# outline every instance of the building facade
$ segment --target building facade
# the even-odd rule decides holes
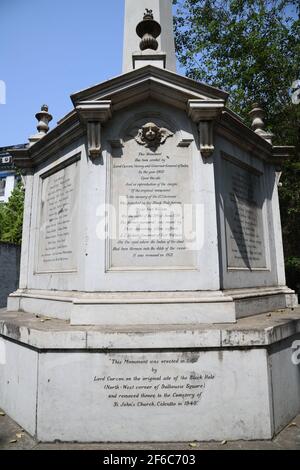
[[[16,169],[12,162],[12,157],[9,151],[13,148],[21,149],[26,147],[25,143],[20,145],[5,147],[0,147],[0,203],[8,202],[10,196],[16,184],[19,179],[19,177],[16,172]]]

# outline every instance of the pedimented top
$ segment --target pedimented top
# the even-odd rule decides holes
[[[90,100],[94,101],[111,99],[114,109],[118,109],[122,106],[131,104],[132,100],[138,101],[147,97],[157,98],[158,100],[167,102],[185,110],[187,99],[218,99],[226,101],[229,95],[224,91],[179,75],[172,72],[149,65],[114,78],[78,92],[70,96],[75,107],[81,101],[85,101]]]

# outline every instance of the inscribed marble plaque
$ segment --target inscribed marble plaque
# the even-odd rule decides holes
[[[140,145],[133,139],[127,141],[121,158],[111,158],[111,230],[110,269],[170,269],[175,268],[182,269],[194,267],[194,254],[190,247],[189,242],[193,239],[192,174],[192,163],[189,148],[178,148],[174,136],[156,149],[147,148]]]
[[[75,271],[77,268],[77,249],[78,197],[79,161],[78,161],[46,177],[41,180],[41,201],[38,256],[37,272],[58,272]]]
[[[225,192],[224,194],[226,237],[228,268],[243,269],[262,269],[266,268],[266,258],[264,237],[263,208],[264,199],[262,191],[262,175],[254,169],[253,170],[245,166],[236,164],[232,161],[223,158],[224,172],[223,172]]]

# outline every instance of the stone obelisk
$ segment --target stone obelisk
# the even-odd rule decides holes
[[[125,0],[124,42],[123,63],[123,73],[130,72],[133,68],[132,54],[139,51],[139,45],[140,39],[136,33],[136,26],[143,18],[146,9],[152,10],[153,12],[154,19],[163,26],[161,35],[158,39],[159,47],[159,51],[166,53],[166,69],[176,72],[176,61],[174,37],[172,7],[172,0]]]

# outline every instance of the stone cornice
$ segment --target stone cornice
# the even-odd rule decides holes
[[[228,110],[225,108],[217,125],[217,133],[232,142],[250,152],[260,159],[271,162],[273,149],[272,145],[252,130],[240,119]]]
[[[272,163],[279,166],[283,163],[284,160],[292,156],[295,152],[295,147],[293,146],[273,146],[272,153]]]

